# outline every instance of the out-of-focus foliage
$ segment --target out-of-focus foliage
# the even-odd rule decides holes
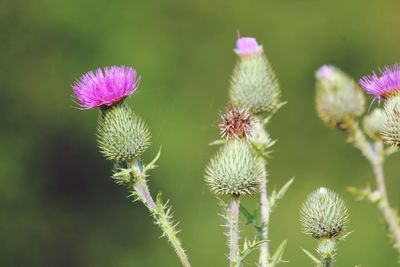
[[[160,231],[151,221],[145,208],[138,203],[131,203],[126,191],[109,178],[112,166],[97,151],[95,136],[98,113],[94,111],[80,111],[72,101],[70,85],[84,72],[105,65],[133,65],[143,77],[138,93],[129,99],[129,103],[148,124],[152,133],[152,145],[143,157],[151,161],[162,144],[163,153],[150,180],[151,192],[162,191],[164,198],[170,199],[182,231],[180,235],[194,266],[224,266],[225,242],[218,206],[204,184],[203,173],[207,161],[217,148],[206,145],[218,135],[218,112],[228,100],[229,77],[237,60],[233,50],[238,28],[242,35],[253,35],[262,44],[282,86],[282,99],[289,102],[274,117],[269,125],[270,136],[277,140],[269,163],[270,189],[296,175],[296,181],[271,217],[271,251],[275,251],[281,240],[288,240],[284,258],[289,266],[309,266],[310,262],[300,247],[313,247],[313,241],[301,233],[297,218],[301,202],[309,192],[321,186],[332,188],[344,197],[351,215],[349,230],[355,232],[345,242],[341,242],[337,261],[342,266],[395,266],[397,257],[386,236],[386,229],[374,207],[362,202],[356,202],[344,189],[350,185],[360,187],[374,180],[368,163],[357,150],[345,144],[345,136],[339,132],[329,130],[317,119],[314,100],[314,71],[324,63],[336,65],[356,79],[381,65],[396,63],[400,57],[400,37],[398,33],[400,1],[346,1],[289,0],[275,1],[196,1],[173,0],[169,1],[21,0],[1,0],[0,5],[0,93],[1,97],[0,154],[0,266],[72,266],[77,267],[178,266],[179,262],[166,241],[159,239]],[[386,171],[389,193],[394,207],[400,207],[399,155],[387,160]],[[257,261],[255,252],[246,260],[250,263]],[[244,204],[248,207],[256,207],[255,203],[248,199]],[[249,225],[244,233],[254,234]]]

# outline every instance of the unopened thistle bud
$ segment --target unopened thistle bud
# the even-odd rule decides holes
[[[270,151],[269,149],[275,142],[275,141],[271,139],[270,135],[268,133],[265,129],[262,121],[261,118],[257,117],[253,119],[252,130],[253,128],[253,130],[249,140],[256,152],[260,155],[267,156]]]
[[[222,194],[229,195],[241,195],[252,194],[256,191],[260,175],[260,169],[248,143],[243,140],[230,140],[224,145],[210,161],[206,169],[205,179],[210,189],[213,193],[218,195]]]
[[[374,111],[364,117],[363,122],[363,127],[366,134],[372,139],[380,139],[380,132],[382,131],[385,124],[386,118],[385,112],[381,109],[377,107]]]
[[[222,121],[219,125],[221,136],[228,139],[247,139],[251,134],[252,124],[252,120],[251,115],[247,109],[230,106],[225,113],[224,112],[221,116]]]
[[[300,218],[304,233],[305,233],[317,239],[328,239],[336,237],[343,233],[345,230],[346,225],[348,221],[348,211],[344,202],[340,196],[334,192],[325,188],[320,188],[309,195],[301,207]]]
[[[263,52],[262,46],[258,44],[255,38],[243,37],[237,40],[235,52],[240,58],[240,59],[235,68],[231,78],[230,99],[233,105],[236,106],[249,109],[254,114],[260,114],[272,111],[280,104],[280,88],[275,74],[271,66]]]
[[[332,66],[323,65],[316,73],[316,106],[317,112],[321,120],[325,122],[328,125],[340,129],[344,129],[348,128],[355,118],[359,116],[364,112],[365,106],[365,100],[363,95],[357,84],[347,75],[340,70]]]
[[[124,161],[130,161],[139,157],[140,157],[150,144],[150,132],[144,122],[124,103],[120,103],[111,107],[102,109],[102,112],[99,118],[97,133],[98,139],[98,144],[100,151],[107,159],[119,162]]]

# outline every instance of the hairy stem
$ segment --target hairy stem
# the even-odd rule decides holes
[[[377,141],[372,145],[365,137],[363,133],[355,121],[349,130],[350,141],[354,143],[355,146],[360,149],[362,153],[369,161],[372,166],[375,178],[377,189],[381,197],[378,203],[378,207],[382,214],[387,224],[394,241],[395,248],[399,254],[400,252],[400,226],[394,210],[392,209],[390,205],[385,183],[384,171],[383,168],[385,156],[384,150],[384,146],[382,141]]]
[[[259,183],[260,203],[260,211],[262,227],[262,237],[265,242],[263,242],[260,249],[259,266],[262,267],[267,267],[269,258],[269,249],[267,239],[268,241],[268,232],[269,220],[270,210],[268,201],[267,184],[267,177],[265,167],[265,160],[261,158],[259,159],[262,169],[262,176]]]
[[[182,266],[187,267],[191,267],[189,261],[180,241],[176,236],[178,231],[175,229],[175,225],[171,222],[172,216],[168,208],[157,200],[157,204],[154,200],[151,195],[145,179],[146,175],[142,165],[136,161],[132,165],[134,166],[132,176],[133,183],[132,186],[132,194],[136,196],[149,210],[156,224],[159,226],[163,233],[163,236],[167,237],[168,240],[174,249],[178,257],[181,262]],[[131,164],[128,164],[129,167]]]
[[[232,195],[230,203],[228,218],[229,232],[228,231],[229,247],[229,253],[230,267],[239,267],[240,265],[239,254],[239,213],[240,203],[239,196],[237,195]]]

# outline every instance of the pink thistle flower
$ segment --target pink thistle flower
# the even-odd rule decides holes
[[[379,69],[380,74],[379,76],[375,73],[369,76],[365,76],[360,79],[359,83],[363,90],[379,99],[382,97],[386,98],[391,95],[400,91],[400,64],[395,64],[391,66],[386,66],[383,70]]]
[[[334,67],[329,65],[323,65],[317,70],[316,74],[316,78],[320,80],[329,80],[333,77],[334,73]]]
[[[110,106],[130,95],[137,89],[138,83],[136,70],[131,67],[119,66],[113,66],[111,67],[105,67],[103,71],[100,67],[95,71],[90,71],[79,78],[72,87],[75,97],[80,103],[80,107],[84,109],[90,109],[102,106]]]
[[[249,37],[239,37],[236,42],[236,48],[234,49],[235,53],[241,57],[245,57],[257,55],[262,53],[263,50],[261,45],[258,44],[255,38]]]
[[[247,138],[250,136],[252,127],[252,120],[250,112],[246,109],[233,107],[228,107],[227,111],[221,115],[222,122],[219,125],[220,131],[223,138],[231,139],[232,138],[238,139]]]

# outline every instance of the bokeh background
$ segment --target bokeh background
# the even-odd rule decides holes
[[[208,191],[203,182],[204,167],[216,148],[206,145],[218,136],[218,113],[226,103],[230,75],[236,59],[233,50],[237,29],[244,35],[255,36],[262,44],[278,75],[287,105],[277,113],[269,127],[272,137],[279,139],[269,163],[270,189],[296,175],[295,183],[272,216],[271,223],[271,244],[273,251],[282,239],[289,240],[284,258],[288,260],[287,266],[311,266],[309,259],[302,253],[301,247],[313,250],[315,242],[301,233],[298,218],[299,206],[308,193],[321,185],[339,191],[349,205],[351,216],[350,229],[355,231],[339,248],[338,261],[340,266],[396,266],[396,256],[388,240],[385,228],[375,207],[366,202],[356,202],[346,190],[348,185],[363,186],[374,181],[369,165],[356,149],[345,143],[345,137],[342,133],[326,128],[316,116],[314,104],[314,72],[321,64],[328,63],[338,66],[356,78],[382,65],[395,63],[400,57],[400,2],[396,0],[379,1],[351,0],[323,1],[319,0],[209,1],[173,0],[169,1],[29,0],[0,0],[0,12],[0,265],[18,267],[72,266],[76,267],[179,266],[178,261],[166,240],[160,239],[160,231],[152,222],[141,203],[131,203],[124,188],[115,185],[109,177],[111,164],[105,161],[97,151],[95,139],[97,111],[80,111],[72,101],[70,85],[84,72],[105,65],[133,65],[143,77],[139,93],[129,99],[129,103],[150,125],[153,135],[153,144],[145,156],[146,161],[152,159],[159,147],[163,148],[158,170],[152,172],[150,184],[153,194],[160,190],[170,200],[183,230],[180,234],[194,266],[226,266],[226,248],[217,201]],[[387,182],[393,207],[400,207],[399,185],[400,156],[396,155],[388,160],[386,166]],[[255,208],[254,200],[248,199],[245,204],[251,209]],[[250,235],[253,231],[248,227],[243,231]],[[254,255],[247,263],[257,261]]]

